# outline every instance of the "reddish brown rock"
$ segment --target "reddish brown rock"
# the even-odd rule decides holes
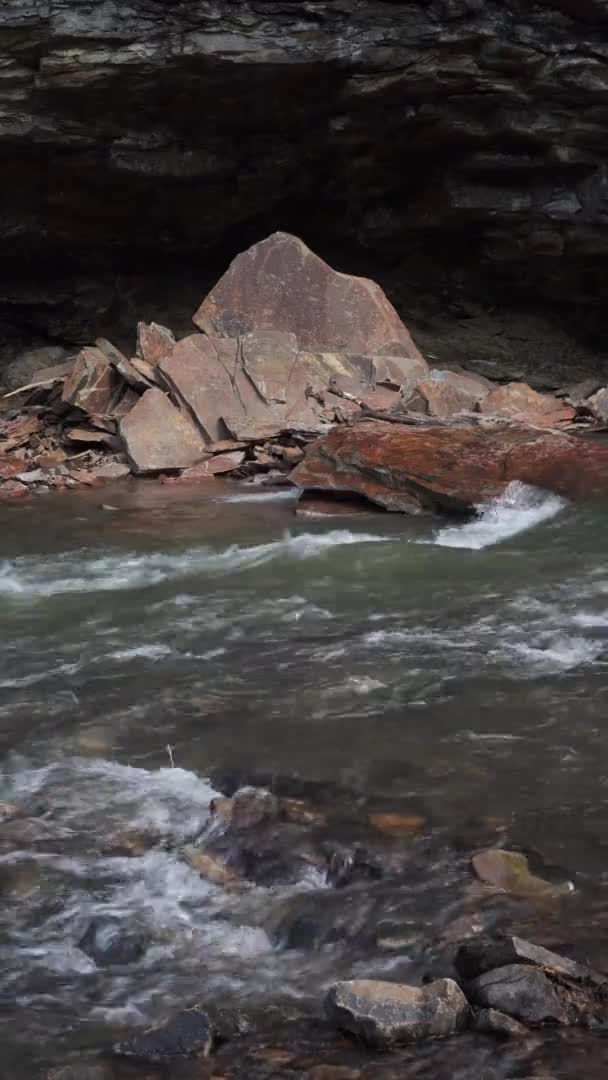
[[[292,370],[297,361],[298,343],[294,334],[277,331],[257,331],[243,336],[240,341],[241,356],[243,368],[262,400],[267,404],[285,404],[288,399],[288,385]]]
[[[225,438],[227,431],[222,419],[223,414],[243,413],[239,400],[235,394],[231,376],[235,369],[237,361],[237,342],[217,343],[210,338],[200,334],[194,334],[176,344],[170,355],[159,361],[158,372],[178,401],[186,407],[198,425],[205,443],[215,442]]]
[[[120,432],[133,472],[140,475],[187,468],[193,465],[203,457],[205,450],[204,440],[190,419],[178,410],[160,389],[149,389],[139,400],[137,404],[120,422]]]
[[[113,418],[118,419],[127,415],[140,399],[140,394],[132,387],[127,385],[124,389],[122,394],[112,407],[111,412]]]
[[[385,386],[377,385],[366,392],[365,396],[362,397],[361,403],[364,408],[376,412],[390,412],[396,408],[400,407],[403,399],[400,391]]]
[[[490,389],[487,381],[472,375],[466,375],[446,370],[434,370],[428,379],[419,381],[416,388],[426,403],[426,410],[430,416],[449,417],[459,413],[476,411],[477,404],[489,395]]]
[[[43,452],[37,455],[33,460],[36,466],[45,469],[53,468],[64,463],[67,458],[67,454],[60,448]]]
[[[152,384],[127,358],[127,357],[110,342],[106,339],[102,338],[97,338],[95,344],[106,356],[114,368],[127,384],[140,393],[145,392]]]
[[[149,385],[159,385],[155,368],[148,363],[137,356],[135,356],[130,358],[129,362],[136,371],[145,378]]]
[[[211,456],[199,462],[195,465],[183,471],[179,477],[171,478],[171,483],[181,483],[194,482],[207,479],[216,475],[232,472],[242,464],[245,454],[241,451],[235,451]]]
[[[252,331],[275,330],[295,333],[301,349],[317,349],[402,355],[416,357],[420,355],[408,331],[378,285],[369,280],[336,272],[317,256],[299,238],[279,231],[236,257],[226,273],[194,314],[194,325],[209,335],[237,337]]]
[[[7,452],[26,445],[34,434],[40,432],[42,426],[39,418],[35,416],[19,416],[13,420],[4,422],[0,426],[0,452]]]
[[[0,480],[8,480],[15,476],[23,470],[23,461],[7,457],[0,453]]]
[[[116,449],[120,447],[120,441],[116,436],[102,430],[81,428],[79,427],[65,431],[64,436],[67,441],[81,444],[107,446],[112,449]]]
[[[99,482],[95,475],[83,469],[71,468],[69,474],[70,479],[85,486],[93,487],[98,486]]]
[[[440,508],[466,510],[502,492],[509,481],[518,480],[571,497],[587,497],[608,494],[608,444],[599,445],[575,436],[508,425],[485,428],[479,424],[411,426],[380,421],[365,421],[349,426],[339,426],[309,447],[305,460],[290,473],[291,481],[307,490],[345,492],[361,495],[391,511],[413,513]]]
[[[511,418],[535,426],[552,427],[572,420],[576,414],[576,409],[560,401],[551,395],[540,394],[525,383],[512,382],[494,390],[479,403],[479,411],[485,415]]]
[[[12,501],[23,497],[28,494],[28,487],[16,480],[9,479],[0,484],[0,500]]]
[[[96,347],[84,347],[76,357],[70,373],[64,381],[62,399],[65,403],[76,406],[85,412],[102,414],[111,412],[122,391],[122,381],[103,351]]]
[[[147,324],[140,320],[137,327],[137,357],[144,361],[153,368],[157,366],[160,360],[169,356],[176,342],[173,333],[165,327],[154,322]]]

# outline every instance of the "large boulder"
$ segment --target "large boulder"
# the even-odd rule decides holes
[[[517,480],[570,497],[588,497],[608,494],[608,445],[598,445],[576,436],[509,425],[455,424],[450,425],[424,424],[415,426],[379,421],[362,421],[350,426],[339,426],[310,446],[304,461],[292,471],[291,480],[303,489],[358,494],[391,511],[413,513],[444,508],[465,511],[503,492],[509,482]]]
[[[416,357],[420,355],[407,329],[379,286],[370,280],[337,272],[310,250],[302,240],[287,233],[277,232],[237,256],[227,271],[196,312],[192,320],[200,330],[212,336],[238,337],[254,330],[288,331],[295,334],[302,349],[394,354]]]
[[[172,404],[168,397],[159,389],[153,388],[146,392],[120,423],[120,432],[133,472],[140,475],[188,468],[201,460],[205,453],[205,441],[191,420]]]
[[[439,979],[421,988],[382,981],[359,979],[336,984],[328,992],[325,1003],[326,1015],[337,1027],[375,1046],[383,1046],[451,1035],[465,1026],[470,1013],[466,998],[456,983],[449,979]]]
[[[424,400],[429,415],[440,417],[449,417],[458,413],[475,411],[477,405],[491,392],[491,384],[483,377],[446,370],[434,369],[427,380],[421,380],[417,385],[417,390]]]
[[[473,981],[469,991],[472,1000],[483,1007],[495,1009],[524,1022],[535,1024],[550,1023],[565,1024],[569,1023],[569,1013],[560,994],[558,985],[543,971],[533,966],[518,964],[513,964],[487,972]]]

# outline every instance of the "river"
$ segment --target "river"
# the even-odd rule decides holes
[[[483,918],[515,920],[534,940],[562,945],[607,967],[608,867],[608,565],[604,539],[608,513],[606,506],[574,507],[553,496],[516,486],[472,522],[443,523],[378,513],[338,518],[295,518],[292,493],[226,483],[191,491],[135,481],[120,488],[36,499],[19,507],[0,507],[0,735],[3,751],[0,798],[27,807],[29,830],[0,825],[2,1076],[22,1079],[82,1048],[104,1046],[122,1034],[162,1020],[173,1007],[203,996],[266,1007],[287,1002],[294,1015],[317,1010],[331,981],[354,974],[402,978],[434,968],[454,921],[474,910]],[[290,884],[262,885],[237,895],[204,881],[180,856],[180,846],[205,828],[210,800],[232,777],[321,793],[325,801],[348,799],[366,815],[377,810],[410,814],[422,822],[411,838],[398,840],[399,870],[365,886],[333,890],[314,867]],[[525,849],[551,880],[568,883],[568,894],[547,907],[521,901],[505,915],[504,899],[474,893],[469,856],[482,843]],[[320,948],[284,949],[277,930],[289,907],[338,904],[359,927]],[[144,928],[149,945],[136,964],[101,968],[77,946],[92,918],[109,917]],[[103,840],[122,829],[154,830],[159,841],[137,859],[107,852]],[[562,1055],[551,1076],[575,1076],[578,1047]],[[395,950],[374,931],[380,925],[398,928],[402,943]],[[594,1038],[598,1077],[605,1074],[606,1052]],[[478,1077],[487,1047],[471,1058],[470,1078]]]

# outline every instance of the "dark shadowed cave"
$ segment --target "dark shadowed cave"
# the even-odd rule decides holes
[[[604,366],[608,355],[605,275],[608,251],[608,1],[527,3],[522,0],[281,0],[161,0],[9,0],[0,10],[0,146],[1,152],[0,363],[12,360],[24,346],[51,341],[72,346],[103,332],[127,347],[137,318],[157,318],[183,333],[198,302],[235,253],[275,229],[293,231],[340,269],[367,274],[382,282],[424,350],[447,362],[474,362],[513,374]]]

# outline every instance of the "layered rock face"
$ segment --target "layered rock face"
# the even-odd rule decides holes
[[[431,0],[425,4],[390,0],[135,0],[127,4],[74,0],[8,0],[0,6],[0,200],[0,327],[5,343],[44,340],[81,344],[101,329],[114,339],[132,288],[138,293],[139,315],[146,319],[153,312],[182,334],[196,302],[232,254],[277,228],[296,232],[341,268],[380,278],[420,344],[414,298],[427,293],[451,305],[454,319],[470,317],[466,297],[526,305],[569,320],[575,329],[602,331],[607,322],[601,295],[608,250],[608,176],[605,159],[608,100],[608,0]]]

